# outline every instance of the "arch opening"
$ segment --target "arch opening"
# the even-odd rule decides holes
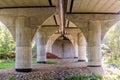
[[[11,58],[15,58],[15,40],[14,42],[15,38],[14,40],[12,33],[11,35],[11,32],[7,26],[5,25],[0,21],[0,59],[6,59]]]
[[[119,55],[120,50],[119,52],[119,47],[120,41],[119,43],[120,38],[120,34],[119,36],[120,30],[120,21],[119,21],[116,23],[111,27],[109,29],[106,33],[102,41],[102,50],[104,49],[107,49],[109,51],[105,52],[105,53],[109,53],[112,52],[117,55],[117,52]],[[104,56],[104,52],[102,51],[103,55]],[[117,57],[117,56],[116,55],[116,57]],[[118,57],[119,57],[119,56],[118,55]]]
[[[120,32],[120,21],[119,21],[117,22],[112,26],[111,26],[104,36],[103,41],[102,39],[101,49],[102,47],[101,51],[103,56],[102,57],[104,66],[106,66],[104,68],[107,73],[106,74],[111,76],[115,76],[113,77],[111,78],[113,79],[117,79],[117,77],[115,77],[120,75],[117,74],[113,72],[119,72],[120,70],[120,62],[119,64],[120,58],[119,60],[120,54],[120,45],[119,47],[120,43],[120,34],[119,36]],[[110,71],[112,72],[109,72]]]
[[[57,28],[53,30],[55,31],[48,29],[51,28],[49,27],[54,28],[59,26],[57,25],[56,24],[54,20],[54,16],[56,17],[57,24],[59,22],[58,19],[58,15],[54,14],[56,15],[53,15],[48,18],[41,26],[40,28],[43,32],[50,31],[47,33],[50,33],[46,35],[47,39],[46,44],[46,49],[45,54],[52,53],[52,50],[53,52],[51,45],[52,47],[52,45],[56,40],[60,35],[61,37],[60,33],[60,30],[58,29],[57,31]],[[77,36],[78,38],[77,34],[79,33],[83,35],[86,43],[86,38],[82,32],[81,32],[80,28],[79,28],[72,22],[67,19],[66,19],[65,34],[65,36],[69,37],[69,39],[72,45],[73,45],[74,51],[74,55],[75,53],[74,57],[78,58],[79,54],[79,52],[83,51],[82,50],[80,51],[78,50],[80,47],[78,47],[78,41]],[[42,27],[43,28],[45,29],[46,27],[46,29],[47,30],[43,31]],[[53,36],[54,34],[54,33],[58,36]],[[86,50],[83,54],[82,52],[83,55],[85,53],[86,55]],[[80,43],[82,43],[82,42],[81,40]],[[80,45],[82,46],[84,44]],[[48,54],[47,57],[48,59]],[[56,56],[55,54],[54,56]],[[86,45],[85,46],[86,48]]]
[[[71,41],[65,36],[63,36],[65,37],[61,36],[57,39],[56,39],[52,46],[52,53],[56,55],[60,58],[65,58],[63,59],[70,58],[74,58],[75,51],[74,46],[73,46]]]
[[[74,39],[71,35],[67,35],[67,33],[64,37],[59,34],[53,34],[48,40],[46,46],[46,50],[47,58],[50,59],[58,59],[62,58],[53,53],[53,48],[54,50],[53,45],[58,39],[65,40],[69,40],[69,42],[73,47],[75,50],[75,43],[74,45],[75,41]],[[60,45],[56,45],[56,47],[55,48],[60,46]],[[57,43],[59,44],[59,42]],[[61,42],[60,41],[60,43],[61,43]],[[56,52],[57,52],[57,51],[56,50]],[[75,54],[75,53],[74,52],[74,54]]]

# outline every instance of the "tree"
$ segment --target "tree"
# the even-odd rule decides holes
[[[120,62],[119,56],[120,58],[120,22],[119,22],[116,24],[109,30],[104,38],[103,43],[108,46],[111,51],[110,55],[111,53],[110,57],[111,56],[110,62],[112,60],[113,63],[118,63],[119,60]],[[105,54],[105,53],[104,52],[104,54]],[[120,67],[120,64],[119,65]]]
[[[5,58],[6,56],[11,54],[11,53],[15,48],[15,43],[12,36],[6,26],[2,25],[0,25],[0,54],[4,55]]]

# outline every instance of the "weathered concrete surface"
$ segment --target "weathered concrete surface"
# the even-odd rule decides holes
[[[16,67],[15,65],[16,71],[22,72],[26,71],[24,72],[28,72],[32,70],[32,61],[31,63],[32,57],[32,50],[31,46],[32,40],[37,29],[38,28],[37,25],[42,24],[47,17],[53,14],[54,10],[49,13],[44,14],[45,15],[42,19],[41,15],[42,17],[44,12],[44,8],[43,10],[43,14],[41,11],[41,13],[36,13],[36,10],[30,9],[25,9],[26,11],[23,11],[24,9],[12,9],[14,10],[10,10],[10,13],[8,9],[7,11],[6,9],[5,12],[7,12],[8,11],[8,14],[6,13],[4,15],[12,16],[16,16],[15,27],[13,27],[13,29],[15,28],[16,32],[13,33],[16,35],[16,40],[15,38],[16,42]],[[17,10],[19,14],[15,13],[17,14],[13,13],[16,12]],[[41,20],[38,18],[41,17]],[[39,9],[37,10],[42,10],[40,9]],[[51,8],[50,10],[52,10]],[[44,37],[43,39],[45,39]],[[43,44],[42,46],[44,46]],[[3,11],[4,12],[4,9]]]
[[[58,38],[54,43],[52,46],[52,53],[61,58],[74,58],[75,56],[75,49],[70,40],[62,40]]]
[[[105,34],[109,29],[110,27],[120,20],[120,15],[118,14],[67,14],[67,19],[74,23],[76,26],[80,28],[81,32],[83,32],[84,37],[85,35],[86,40],[88,40],[88,35],[89,27],[88,29],[89,25],[89,20],[91,20],[95,21],[96,20],[100,21],[100,22],[102,26],[101,27],[101,31],[102,35],[101,38],[102,40]]]
[[[49,17],[55,13],[55,8],[53,7],[49,8],[22,8],[8,9],[1,9],[0,12],[0,21],[5,25],[7,26],[10,31],[15,41],[16,33],[15,29],[16,30],[15,22],[18,16],[19,18],[19,16],[22,17],[20,16],[27,17],[28,17],[30,22],[30,26],[28,27],[30,27],[35,30],[32,30],[32,34],[31,34],[34,38],[34,35],[36,31],[37,28]],[[47,13],[48,12],[50,13]]]
[[[42,32],[40,33],[41,32],[37,32],[37,62],[46,62],[46,57],[45,50],[46,44],[45,46],[46,42],[46,36],[44,36]]]
[[[80,30],[78,29],[80,28],[75,27],[77,28],[66,28],[67,34],[64,35],[72,42],[72,46],[73,45],[75,50],[74,57],[78,57],[78,38],[77,34],[80,33],[82,34]],[[53,44],[55,41],[56,40],[60,37],[60,34],[53,34],[48,41],[47,46],[46,52],[51,52],[52,53],[51,49],[53,48],[51,48]],[[49,32],[50,32],[50,31],[49,30]],[[84,39],[85,39],[85,38],[84,37]],[[49,47],[49,48],[48,49],[48,47]],[[56,51],[57,51],[57,50],[56,49]]]
[[[87,45],[84,35],[82,33],[78,33],[78,61],[82,62],[86,61],[87,56],[85,55],[87,55],[86,51],[87,53],[86,49]]]
[[[89,36],[88,43],[88,65],[101,65],[101,25],[99,21],[90,21],[89,32],[88,31],[89,35],[87,36]]]
[[[52,28],[46,27],[40,27],[37,32],[36,38],[38,39],[36,40],[37,46],[37,62],[46,62],[46,47],[47,41],[49,38],[57,29],[56,27],[50,27]]]
[[[60,34],[54,34],[58,29],[55,27],[41,27],[39,30],[40,33],[43,32],[43,35],[40,36],[46,36],[48,38],[45,39],[46,51],[44,54],[47,52],[51,52],[52,54],[52,46],[55,41],[59,36],[60,38]],[[46,34],[46,32],[47,32],[47,33]],[[52,35],[53,34],[55,35]],[[70,38],[70,40],[71,40],[71,39]]]
[[[46,61],[46,53],[45,55],[46,44],[48,45],[47,47],[47,51],[53,51],[52,50],[52,46],[54,42],[60,35],[61,34],[56,34],[53,36],[52,36],[58,28],[54,27],[50,28],[51,27],[42,27],[42,24],[46,25],[43,23],[56,12],[56,7],[43,7],[39,8],[24,8],[4,9],[0,9],[0,18],[1,22],[6,25],[12,34],[16,43],[16,68],[21,69],[32,68],[31,63],[31,43],[36,32],[39,27],[39,35],[37,39],[38,41],[38,56],[37,61]],[[86,49],[86,45],[85,41],[87,42],[88,56],[88,66],[99,66],[100,69],[101,63],[101,49],[100,47],[101,41],[103,38],[105,34],[113,24],[115,24],[120,19],[120,15],[118,14],[66,14],[66,18],[72,22],[78,27],[76,28],[66,28],[67,34],[68,35],[64,35],[69,38],[71,42],[74,47],[75,51],[75,56],[73,57],[77,57],[81,60],[85,59]],[[84,36],[78,36],[78,33],[80,33]],[[98,72],[97,69],[98,71],[97,67],[94,71]],[[48,50],[48,46],[50,47],[49,50]],[[24,57],[28,56],[27,57],[27,58]]]
[[[102,56],[101,51],[101,25],[99,21],[90,21],[89,29],[88,34],[89,32],[88,37],[89,35],[88,40],[88,65],[89,69],[95,73],[100,74],[104,74],[104,72],[102,68],[102,62],[101,64],[102,60],[102,58],[101,54]]]
[[[31,64],[32,66],[32,52],[31,43],[32,35],[28,35],[31,34],[32,30],[29,26],[30,26],[30,23],[29,18],[23,17],[18,17],[16,21],[16,64],[15,68],[18,69],[31,69],[32,68]]]

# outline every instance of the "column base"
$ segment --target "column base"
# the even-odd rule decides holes
[[[74,57],[74,59],[77,59],[79,57]]]
[[[18,72],[32,72],[32,68],[27,68],[29,69],[14,69]]]
[[[78,62],[86,62],[86,60],[78,60]]]
[[[36,63],[44,63],[45,65],[46,61],[39,61]]]
[[[95,74],[97,74],[103,76],[105,75],[103,68],[101,65],[89,65],[87,66],[89,70]]]
[[[87,65],[87,67],[101,67],[101,65]]]

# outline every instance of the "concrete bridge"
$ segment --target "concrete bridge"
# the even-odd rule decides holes
[[[21,72],[28,72],[32,71],[32,49],[31,44],[33,40],[35,40],[37,44],[37,62],[46,62],[46,52],[50,52],[62,58],[71,58],[78,57],[78,61],[83,61],[81,62],[88,60],[87,63],[89,69],[96,73],[104,74],[103,73],[102,63],[101,61],[102,57],[101,52],[101,47],[100,47],[102,39],[104,38],[104,36],[111,26],[118,22],[120,18],[119,12],[120,10],[119,5],[120,7],[120,1],[118,0],[64,0],[31,0],[27,1],[23,0],[1,0],[0,3],[0,20],[10,31],[16,43],[16,63],[15,67],[16,71]],[[64,55],[61,54],[62,50],[65,50]],[[70,52],[74,52],[75,53],[70,53]],[[66,42],[64,42],[65,40],[66,38]],[[57,54],[57,50],[59,50],[58,52]],[[56,46],[59,45],[58,47]]]

